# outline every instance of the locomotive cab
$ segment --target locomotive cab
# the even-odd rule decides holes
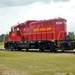
[[[11,27],[11,32],[10,30],[9,34],[5,39],[5,44],[4,45],[5,49],[11,49],[12,50],[17,48],[17,43],[22,41],[22,39],[20,31],[20,26],[18,25],[14,26]]]
[[[9,32],[8,41],[13,41],[11,42],[20,41],[22,40],[20,31],[20,27],[18,26],[14,26],[16,27],[11,27],[11,31]]]

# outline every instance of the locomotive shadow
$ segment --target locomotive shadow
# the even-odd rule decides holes
[[[55,54],[60,53],[60,54],[64,53],[68,53],[75,54],[75,50],[69,51],[71,50],[67,50],[66,52],[66,50],[63,52],[60,50],[56,52],[51,52],[48,50],[46,50],[42,52],[38,50],[34,49],[36,50],[31,49],[27,51],[25,50],[20,51],[23,52],[27,52],[40,53],[57,53]]]
[[[40,51],[37,49],[30,49],[27,51],[24,49],[20,51],[17,50],[13,50],[12,52],[24,52],[31,53],[29,52],[34,53],[50,53],[54,54],[52,53],[59,54],[57,53],[61,54],[65,54],[63,53],[70,54],[75,54],[75,50],[64,50],[64,52],[63,52],[60,50],[59,50],[56,52],[51,52],[48,50]],[[12,50],[8,50],[4,49],[6,50],[0,50],[3,51],[7,51],[11,52],[11,51]]]

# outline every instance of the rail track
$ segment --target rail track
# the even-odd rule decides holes
[[[39,52],[39,50],[32,50],[34,49],[27,51],[26,50],[18,51],[16,50],[12,51],[4,49],[0,49],[0,52],[26,52],[39,53],[44,53],[57,54],[75,54],[75,51],[67,51],[61,52],[63,51],[51,52],[49,51]]]

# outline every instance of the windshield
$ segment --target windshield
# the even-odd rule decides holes
[[[17,28],[12,27],[14,28],[11,28],[11,30],[12,32],[21,30],[17,27]]]
[[[16,30],[13,28],[11,28],[11,31],[14,32]]]

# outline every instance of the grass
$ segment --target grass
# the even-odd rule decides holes
[[[74,58],[75,60],[75,55],[73,54],[59,54],[43,53],[38,53],[34,52],[36,53],[30,52],[15,52],[17,51],[13,52],[15,51],[10,52],[9,50],[9,52],[1,51],[0,54],[0,75],[75,75],[75,62]]]

